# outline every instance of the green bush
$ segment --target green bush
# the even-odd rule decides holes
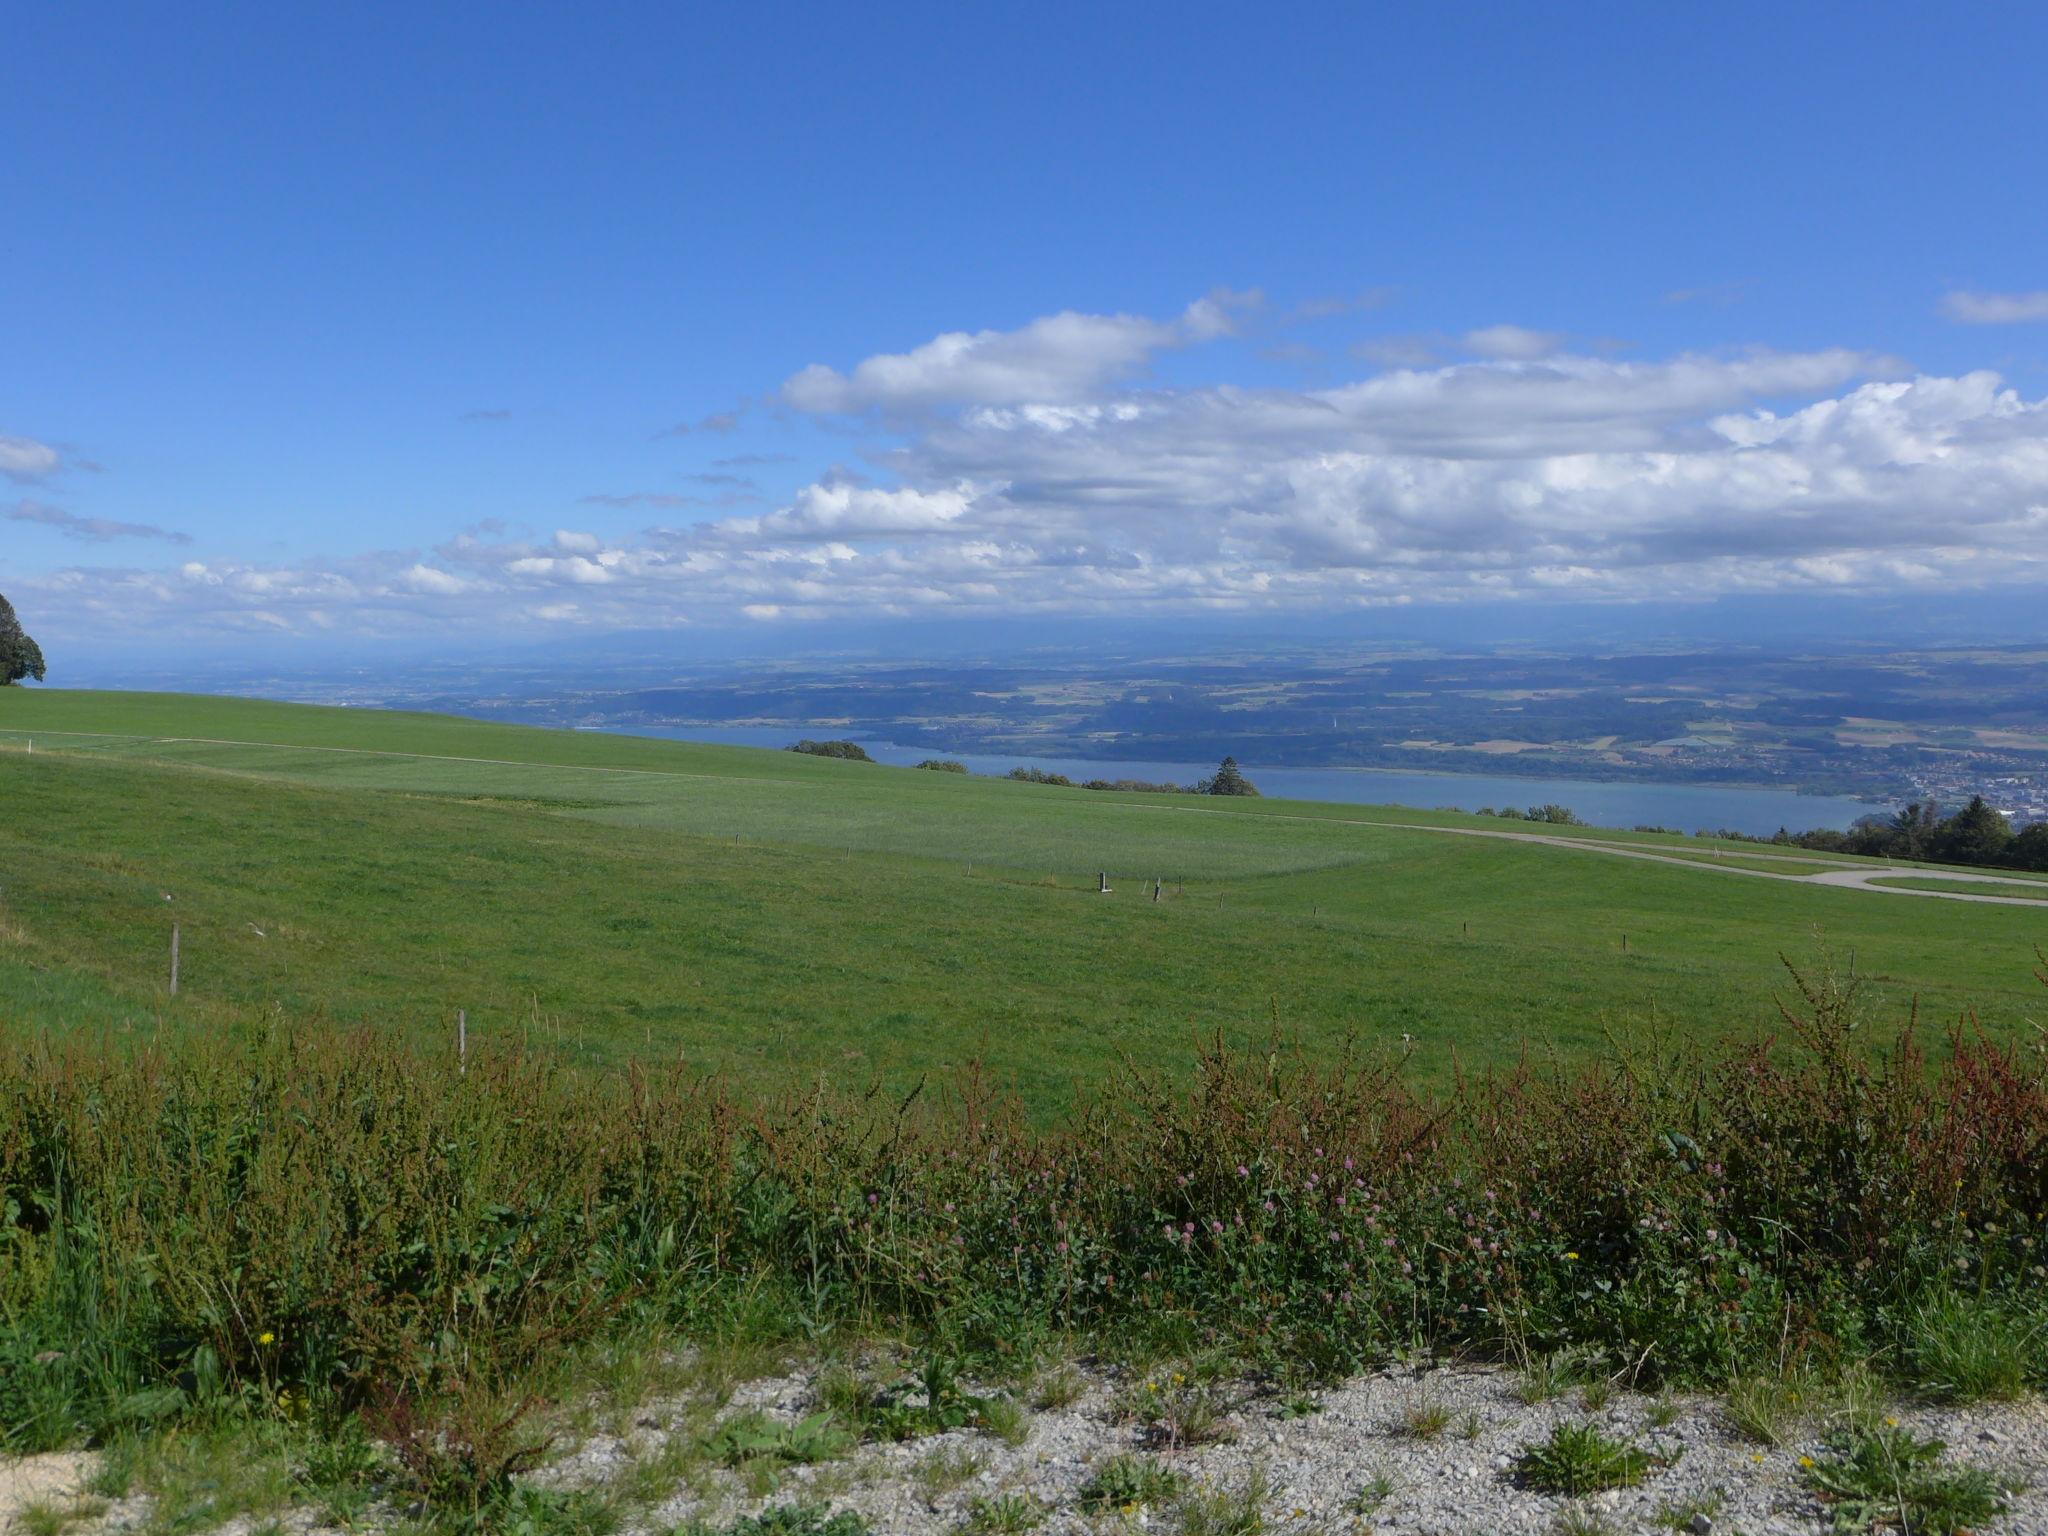
[[[858,743],[848,740],[821,740],[802,739],[786,748],[792,752],[828,758],[872,763],[872,758]]]

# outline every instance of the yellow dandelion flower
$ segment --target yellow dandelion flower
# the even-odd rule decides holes
[[[275,1343],[275,1333],[266,1330],[258,1335],[257,1342],[260,1346],[268,1346]]]
[[[1580,1255],[1575,1251],[1567,1251],[1564,1255],[1565,1259],[1574,1261],[1579,1259]]]
[[[1884,1421],[1886,1427],[1897,1427],[1899,1423],[1898,1418],[1891,1416],[1887,1416]]]
[[[1798,1464],[1803,1468],[1812,1468],[1815,1464],[1813,1458],[1806,1456],[1801,1456],[1798,1460]]]
[[[1761,1464],[1766,1459],[1762,1453],[1752,1453],[1750,1458],[1753,1463]]]

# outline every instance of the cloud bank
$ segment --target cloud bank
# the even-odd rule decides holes
[[[1568,351],[1564,336],[1503,323],[1464,334],[1461,362],[1394,364],[1327,388],[1165,387],[1148,376],[1162,353],[1194,353],[1234,332],[1254,300],[1225,293],[1167,319],[1061,312],[1008,331],[951,332],[843,367],[812,364],[781,386],[781,407],[849,434],[853,459],[756,513],[665,492],[587,497],[590,507],[684,513],[675,523],[626,533],[574,528],[527,539],[484,526],[425,547],[284,564],[209,558],[162,570],[69,570],[44,580],[47,598],[86,621],[125,628],[156,612],[223,629],[545,624],[645,628],[809,617],[1319,611],[1391,604],[1573,600],[1661,601],[1742,593],[1951,591],[2048,581],[2048,401],[2025,399],[1991,371],[1932,377],[1853,349],[1692,354],[1632,361]]]

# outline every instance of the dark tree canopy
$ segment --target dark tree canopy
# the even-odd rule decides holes
[[[815,740],[806,738],[791,745],[786,750],[807,755],[862,762],[872,762],[870,755],[858,744],[849,740]]]
[[[1216,774],[1196,786],[1198,792],[1214,795],[1247,796],[1258,796],[1260,791],[1243,775],[1233,757],[1226,756],[1222,761]]]
[[[22,629],[13,606],[4,595],[0,595],[0,686],[10,685],[27,678],[40,682],[46,677],[44,657],[37,643]]]

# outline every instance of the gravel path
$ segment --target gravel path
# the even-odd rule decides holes
[[[1073,1376],[1074,1399],[1033,1413],[1018,1444],[966,1429],[899,1444],[863,1444],[841,1459],[783,1470],[773,1492],[702,1460],[655,1503],[628,1507],[620,1536],[668,1536],[690,1520],[719,1526],[774,1505],[816,1501],[861,1513],[878,1536],[1022,1536],[1098,1536],[1143,1531],[1210,1536],[1255,1536],[1246,1528],[1192,1530],[1185,1503],[1090,1514],[1078,1506],[1082,1488],[1109,1458],[1132,1452],[1173,1470],[1196,1501],[1264,1481],[1264,1536],[1367,1536],[1371,1533],[1693,1532],[1693,1536],[1817,1536],[1832,1529],[1833,1511],[1807,1488],[1801,1459],[1827,1456],[1824,1423],[1793,1425],[1779,1444],[1763,1444],[1735,1432],[1717,1398],[1660,1399],[1621,1391],[1591,1410],[1578,1387],[1536,1404],[1522,1402],[1514,1374],[1486,1369],[1390,1370],[1357,1379],[1282,1416],[1276,1401],[1241,1384],[1218,1384],[1228,1403],[1217,1441],[1196,1447],[1162,1444],[1117,1406],[1145,1384],[1089,1369]],[[2036,1401],[1952,1410],[1902,1405],[1894,1413],[1905,1428],[1946,1442],[1945,1464],[1986,1468],[2011,1495],[2007,1511],[1981,1528],[1985,1536],[2048,1536],[2048,1403]],[[616,1491],[635,1466],[699,1443],[707,1418],[701,1397],[643,1404],[620,1434],[596,1434],[570,1446],[533,1480],[553,1488]],[[1638,1486],[1575,1501],[1523,1487],[1513,1471],[1516,1454],[1560,1425],[1587,1423],[1654,1453],[1660,1465]],[[0,1462],[0,1533],[19,1529],[30,1506],[62,1506],[90,1469],[90,1458],[67,1454]],[[791,1424],[817,1407],[813,1376],[798,1372],[741,1382],[718,1412],[721,1419],[755,1410]],[[70,1525],[71,1536],[113,1536],[152,1529],[149,1498],[132,1497]],[[281,1529],[290,1536],[326,1536],[310,1509],[241,1517],[219,1528],[231,1536]],[[1036,1527],[974,1527],[975,1503],[1010,1494],[1032,1503]],[[381,1510],[354,1527],[354,1532],[387,1532],[402,1523],[402,1511]],[[1442,1424],[1426,1439],[1410,1426],[1425,1416]]]

